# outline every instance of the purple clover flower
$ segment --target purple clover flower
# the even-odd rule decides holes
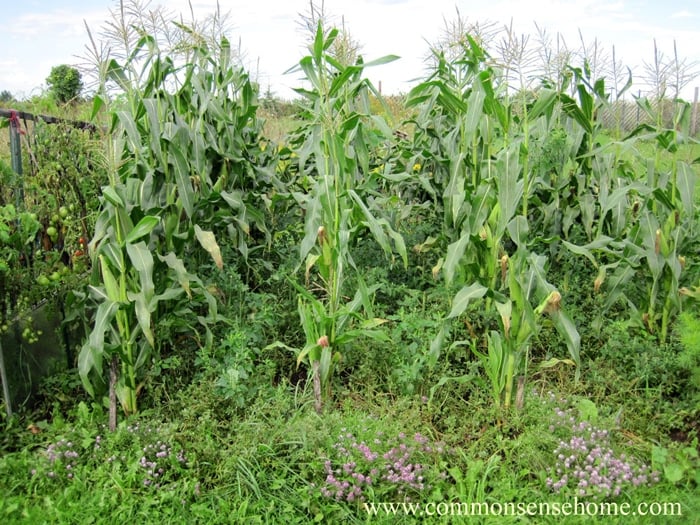
[[[446,478],[446,473],[438,473],[428,476],[430,470],[421,459],[431,458],[444,453],[444,444],[430,447],[430,439],[417,432],[410,437],[401,431],[396,438],[384,439],[384,432],[378,431],[372,438],[362,442],[344,427],[336,442],[331,446],[332,456],[324,461],[325,482],[314,488],[324,497],[347,502],[365,501],[365,490],[373,486],[373,491],[382,490],[395,493],[408,500],[411,491],[422,491],[430,486],[429,481],[432,477]]]
[[[561,440],[554,451],[555,465],[547,471],[549,475],[545,482],[546,486],[556,493],[568,490],[581,497],[606,498],[619,496],[625,486],[638,487],[658,480],[658,476],[650,478],[644,474],[650,469],[647,465],[641,464],[624,454],[617,455],[612,448],[610,434],[607,430],[598,428],[587,421],[577,422],[571,409],[565,410],[559,407],[554,407],[554,420],[550,427],[554,432],[558,429],[569,435],[568,440]]]

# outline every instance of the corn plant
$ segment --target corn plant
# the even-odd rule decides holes
[[[497,406],[508,410],[512,402],[514,391],[514,379],[520,375],[523,379],[519,384],[520,389],[524,388],[524,381],[527,370],[529,349],[533,338],[537,337],[545,321],[543,318],[547,313],[553,325],[563,337],[569,350],[570,359],[560,360],[576,367],[576,377],[579,373],[580,359],[579,352],[580,338],[576,328],[561,308],[561,294],[545,278],[545,257],[519,250],[511,257],[505,256],[502,262],[505,280],[507,284],[507,293],[496,293],[495,306],[499,316],[499,330],[492,330],[487,337],[487,355],[475,350],[483,364],[492,386],[492,395]]]
[[[416,107],[418,113],[413,122],[416,130],[412,147],[418,153],[414,160],[421,168],[416,177],[421,187],[427,189],[436,207],[443,215],[443,229],[440,236],[449,244],[445,257],[439,260],[434,270],[444,270],[448,284],[454,280],[469,283],[477,277],[486,287],[493,287],[496,280],[498,261],[504,252],[504,245],[510,238],[510,232],[527,227],[532,215],[527,204],[542,184],[530,161],[529,143],[532,129],[551,129],[549,124],[539,125],[540,121],[552,122],[557,96],[552,90],[544,89],[535,96],[522,95],[515,103],[508,95],[507,80],[491,65],[489,56],[473,38],[462,44],[462,54],[448,61],[442,54],[437,56],[435,72],[410,92],[407,104]]]
[[[667,339],[672,318],[682,309],[683,279],[693,280],[693,276],[686,268],[686,261],[697,249],[697,211],[693,202],[696,176],[690,164],[678,158],[678,145],[688,140],[688,107],[681,104],[674,120],[673,130],[642,124],[624,141],[632,152],[637,141],[654,141],[657,151],[653,159],[641,158],[637,162],[648,169],[641,177],[634,173],[616,177],[616,187],[608,189],[607,171],[598,169],[599,192],[596,207],[591,206],[586,226],[593,234],[594,239],[585,246],[575,246],[567,242],[563,243],[572,251],[588,257],[599,270],[594,285],[595,290],[606,293],[604,305],[605,312],[616,303],[624,303],[631,312],[631,316],[638,326],[657,336],[661,342]],[[660,151],[664,151],[671,157],[669,170],[662,169]],[[606,156],[598,149],[593,165],[604,163]],[[651,108],[646,100],[639,100],[639,105],[652,116]],[[605,264],[600,264],[602,258],[593,252],[604,253]]]
[[[501,286],[497,289],[489,288],[477,282],[462,288],[455,297],[447,320],[458,318],[466,312],[471,301],[487,298],[492,299],[486,305],[493,305],[498,314],[499,329],[490,331],[487,335],[487,352],[480,351],[475,343],[469,346],[480,359],[491,384],[491,390],[495,404],[508,410],[512,404],[514,379],[521,376],[519,389],[523,388],[529,360],[528,355],[532,339],[538,335],[545,323],[544,315],[548,313],[551,324],[560,335],[568,348],[569,358],[557,360],[576,367],[576,379],[580,372],[580,337],[576,328],[561,307],[561,294],[546,280],[545,269],[546,257],[527,252],[524,248],[520,248],[511,257],[504,255],[500,262]]]
[[[567,343],[572,364],[579,366],[579,336],[574,326],[559,309],[558,293],[544,278],[545,257],[529,254],[531,228],[538,224],[527,202],[548,190],[530,158],[530,138],[555,126],[557,94],[548,88],[530,97],[524,93],[514,101],[509,97],[506,82],[490,64],[488,54],[472,39],[468,39],[462,55],[450,61],[439,55],[435,73],[409,93],[409,104],[416,106],[414,146],[420,154],[415,163],[422,162],[421,186],[427,189],[443,215],[443,230],[440,235],[448,244],[444,255],[434,268],[434,273],[442,271],[448,286],[458,286],[446,321],[462,316],[472,301],[483,301],[485,311],[499,312],[500,328],[488,334],[488,353],[481,353],[475,344],[469,345],[482,359],[492,385],[495,403],[510,408],[514,378],[524,370],[531,338],[541,330],[544,311],[551,311],[554,324]],[[446,324],[432,343],[429,362],[436,363],[447,328]]]
[[[639,213],[639,218],[625,239],[623,251],[607,284],[606,309],[619,301],[624,301],[632,312],[632,318],[651,334],[655,334],[660,341],[666,341],[673,316],[682,310],[682,281],[687,259],[692,257],[693,246],[697,247],[697,213],[691,198],[677,196],[675,205],[668,189],[656,188]],[[683,163],[676,179],[683,189],[682,194],[692,196],[694,192],[694,180],[696,176],[688,165]]]
[[[79,370],[86,388],[93,393],[92,381],[101,377],[104,357],[113,357],[122,364],[115,390],[127,415],[136,411],[139,371],[159,355],[160,346],[155,328],[170,312],[177,311],[180,329],[194,335],[199,327],[205,329],[206,339],[199,344],[212,344],[209,326],[217,317],[217,302],[199,277],[185,266],[186,259],[202,266],[209,262],[221,269],[224,263],[217,238],[227,236],[247,258],[254,236],[268,238],[261,195],[273,181],[267,172],[254,166],[259,154],[256,91],[245,73],[230,61],[230,44],[224,39],[218,50],[197,47],[188,63],[178,68],[170,57],[161,55],[153,38],[145,33],[123,67],[112,59],[104,68],[109,77],[124,93],[123,103],[110,103],[104,90],[96,99],[95,110],[107,106],[111,116],[110,184],[102,189],[102,205],[89,251],[94,261],[90,294],[96,306],[94,327],[79,356]],[[203,308],[195,309],[194,297],[203,300]]]
[[[510,108],[504,107],[494,92],[494,72],[486,65],[487,55],[475,40],[469,38],[469,44],[462,46],[463,55],[448,61],[443,54],[437,54],[435,71],[408,94],[407,106],[416,109],[417,115],[408,123],[415,127],[411,149],[413,156],[405,166],[411,176],[406,185],[415,184],[401,191],[416,199],[429,198],[439,213],[443,213],[443,233],[450,241],[459,236],[460,227],[469,205],[465,200],[463,187],[475,193],[488,166],[482,162],[500,149],[512,123]]]
[[[328,52],[339,32],[335,28],[327,31],[319,24],[309,55],[303,58],[296,69],[304,74],[311,88],[296,91],[306,99],[306,123],[297,133],[294,143],[299,160],[300,182],[308,189],[305,193],[293,192],[305,215],[304,235],[300,247],[300,259],[305,266],[306,287],[299,287],[299,312],[306,338],[306,345],[298,353],[298,364],[307,359],[311,367],[317,410],[321,411],[322,399],[328,397],[333,366],[341,357],[341,349],[358,337],[382,337],[382,333],[375,328],[384,321],[373,317],[370,298],[373,289],[365,285],[360,274],[355,272],[357,289],[348,302],[347,276],[355,267],[351,252],[354,243],[366,229],[387,254],[397,252],[406,264],[407,256],[402,237],[396,233],[385,218],[376,216],[378,194],[372,190],[376,173],[373,169],[367,144],[375,141],[378,134],[386,140],[385,124],[369,114],[369,93],[379,94],[362,75],[365,67],[389,62],[396,57],[389,56],[364,64],[360,58],[355,65],[342,65]]]

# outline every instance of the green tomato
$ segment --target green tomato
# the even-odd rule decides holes
[[[60,218],[58,214],[54,214],[51,216],[50,223],[54,224],[59,222],[60,220]]]
[[[49,278],[45,275],[41,274],[37,279],[38,284],[42,286],[46,286],[50,284],[50,282]]]
[[[57,229],[53,226],[49,226],[46,230],[46,234],[52,239],[56,237],[58,233]]]
[[[55,271],[50,275],[50,279],[53,281],[57,281],[59,280],[61,276],[59,272]]]
[[[61,218],[65,218],[68,216],[69,212],[68,208],[64,207],[66,206],[61,206],[59,209],[59,214]]]

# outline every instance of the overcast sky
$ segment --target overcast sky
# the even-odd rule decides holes
[[[402,57],[395,63],[368,70],[367,74],[374,83],[381,81],[384,93],[407,92],[424,73],[424,62],[429,42],[434,42],[441,36],[446,21],[455,20],[457,7],[468,22],[501,26],[512,23],[518,34],[531,34],[531,44],[536,40],[536,24],[554,36],[559,32],[570,48],[580,47],[579,30],[589,45],[597,38],[609,55],[614,45],[618,59],[633,69],[637,77],[634,91],[646,89],[642,82],[644,61],[653,62],[654,38],[660,51],[667,57],[672,56],[674,39],[680,56],[688,62],[700,62],[700,0],[338,0],[325,0],[325,10],[339,22],[342,16],[350,33],[362,46],[361,53],[367,61],[390,53]],[[0,47],[0,90],[8,90],[19,98],[41,93],[52,67],[61,64],[77,65],[88,41],[85,23],[96,33],[110,16],[109,11],[119,5],[118,0],[2,0],[3,38]],[[303,56],[303,35],[298,26],[299,13],[308,11],[309,0],[218,0],[223,12],[230,12],[232,24],[231,41],[241,43],[249,69],[258,79],[264,91],[268,86],[278,95],[288,98],[293,95],[291,88],[300,86],[298,76],[283,74]],[[217,0],[191,0],[197,18],[214,12]],[[188,0],[169,0],[166,4],[171,11],[189,13]],[[692,100],[694,87],[700,85],[700,76],[681,95]],[[150,6],[158,5],[160,0],[152,0]]]

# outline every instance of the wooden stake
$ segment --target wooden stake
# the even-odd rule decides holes
[[[322,396],[320,370],[320,362],[316,360],[312,362],[313,387],[315,402],[315,409],[317,413],[321,414],[322,410]]]
[[[523,409],[524,403],[525,381],[525,376],[519,376],[517,380],[516,401],[516,409],[519,411]]]

